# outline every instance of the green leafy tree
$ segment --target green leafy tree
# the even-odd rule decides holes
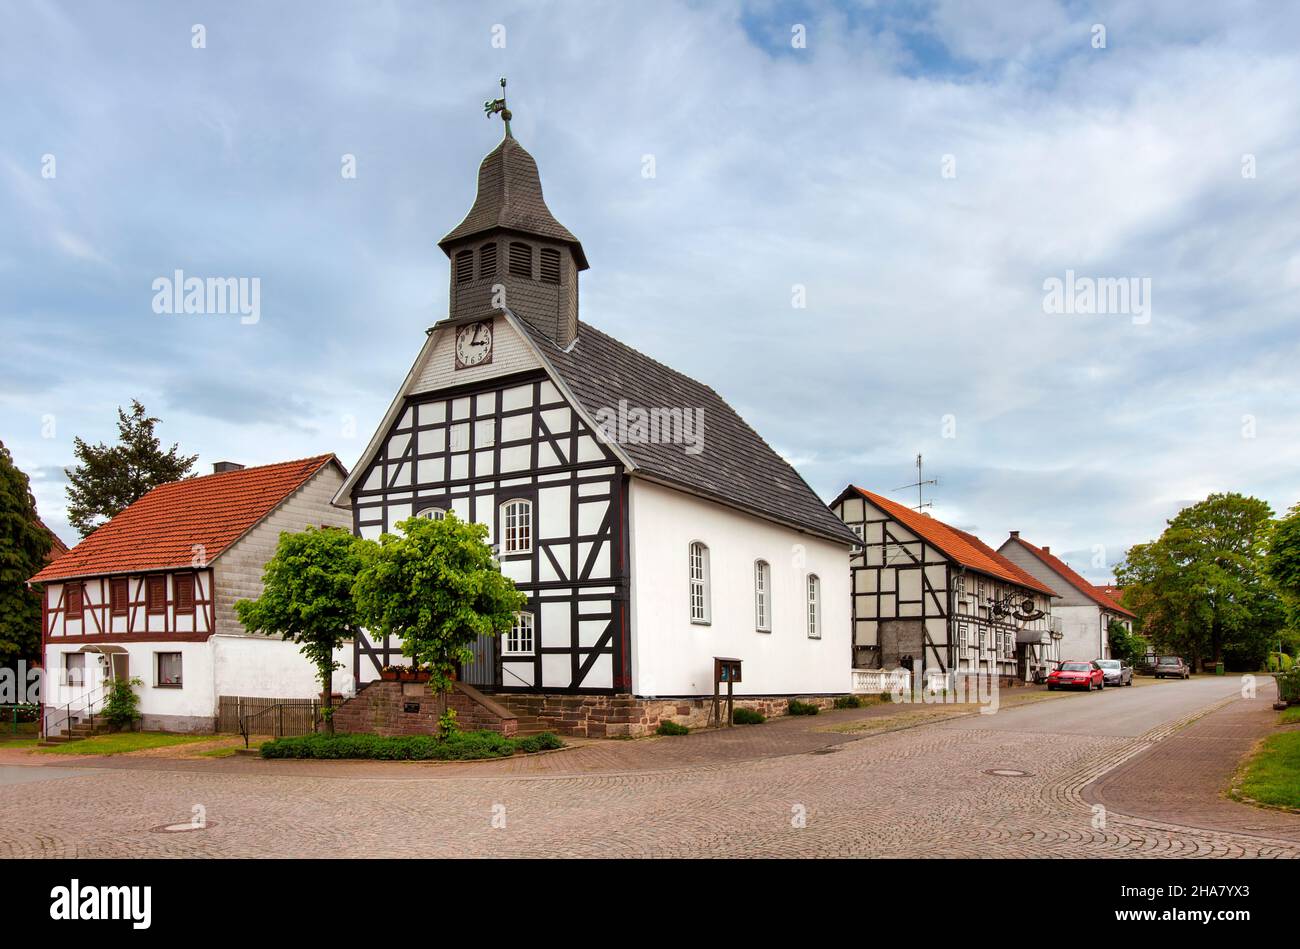
[[[71,483],[67,489],[69,522],[85,537],[155,487],[187,477],[198,456],[181,456],[177,443],[164,452],[154,430],[160,419],[149,416],[141,402],[134,400],[129,414],[118,408],[119,442],[111,446],[101,443],[90,445],[78,437],[74,439],[74,453],[80,464],[65,471]]]
[[[1120,660],[1129,665],[1136,665],[1147,653],[1147,643],[1142,637],[1129,631],[1122,622],[1112,619],[1108,624],[1108,639],[1111,657]]]
[[[256,600],[241,600],[235,604],[237,616],[248,631],[281,638],[298,644],[303,655],[316,667],[321,687],[322,708],[327,730],[333,732],[331,697],[332,672],[339,666],[334,654],[344,642],[355,637],[361,628],[352,590],[373,541],[361,540],[342,528],[308,528],[300,533],[281,533],[276,551],[263,570],[263,594]]]
[[[431,684],[437,692],[449,689],[454,663],[471,661],[473,645],[479,635],[500,635],[509,630],[517,612],[526,606],[526,595],[516,590],[512,581],[503,576],[486,541],[487,528],[481,524],[464,522],[451,513],[441,521],[414,517],[397,524],[402,535],[385,534],[358,577],[355,592],[361,619],[372,635],[397,637],[403,644],[403,654],[430,671]]]
[[[1296,504],[1276,523],[1270,541],[1265,568],[1286,605],[1288,613],[1289,639],[1293,640],[1300,628],[1300,504]]]
[[[1258,668],[1283,621],[1282,604],[1263,566],[1273,523],[1271,507],[1261,500],[1236,493],[1215,494],[1179,512],[1156,541],[1133,546],[1116,570],[1116,578],[1125,591],[1124,604],[1138,614],[1142,631],[1159,650],[1189,656],[1198,661],[1206,657],[1242,668]]]
[[[51,537],[38,521],[35,502],[27,475],[15,466],[7,448],[0,442],[0,665],[36,656],[40,639],[41,597],[39,590],[27,587],[27,581],[44,566],[52,543]]]

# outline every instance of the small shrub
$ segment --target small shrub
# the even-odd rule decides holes
[[[138,711],[139,697],[133,689],[144,684],[138,676],[127,679],[114,679],[111,683],[106,701],[101,714],[114,729],[131,729],[142,716]]]
[[[863,707],[864,702],[856,695],[852,694],[838,697],[834,701],[834,709],[857,709]]]
[[[448,706],[439,718],[438,725],[438,736],[441,740],[446,741],[458,733],[459,729],[457,723],[457,712]]]
[[[818,706],[810,703],[806,703],[793,698],[789,700],[787,711],[789,715],[817,715],[821,709]]]
[[[656,729],[656,734],[662,735],[679,736],[688,734],[690,729],[687,727],[670,720],[662,720]]]
[[[733,723],[741,725],[761,724],[765,722],[766,718],[763,714],[751,709],[740,707],[733,710]]]

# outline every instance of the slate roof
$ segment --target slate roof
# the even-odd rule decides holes
[[[1102,608],[1134,618],[1135,614],[1121,605],[1071,568],[1063,561],[1047,550],[1032,544],[1017,535],[1013,535],[1010,540],[1021,545],[1050,569],[1077,590]]]
[[[200,545],[209,563],[328,463],[339,463],[332,453],[309,458],[176,481],[156,487],[31,578],[34,583],[79,576],[101,575],[189,567],[195,555],[195,545]]]
[[[595,416],[602,408],[617,409],[621,398],[631,407],[703,409],[703,451],[690,456],[682,444],[618,444],[641,473],[789,526],[854,546],[861,542],[815,493],[789,463],[776,452],[712,388],[670,368],[589,325],[579,322],[577,340],[564,350],[524,318],[515,318],[588,414]]]
[[[970,569],[1027,587],[1052,596],[1057,596],[1056,592],[997,552],[975,536],[885,497],[856,486],[851,486],[840,496],[841,500],[853,491],[879,508],[910,531],[940,550],[957,563]]]
[[[571,244],[579,270],[587,269],[588,265],[580,243],[572,233],[555,219],[544,199],[536,160],[508,133],[500,144],[483,159],[479,169],[477,195],[473,205],[463,220],[438,243],[449,255],[451,244],[461,239],[500,228],[531,234]]]

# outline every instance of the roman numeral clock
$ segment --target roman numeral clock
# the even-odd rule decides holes
[[[493,344],[492,321],[481,321],[463,326],[458,330],[455,341],[455,369],[461,369],[490,364],[492,360]]]

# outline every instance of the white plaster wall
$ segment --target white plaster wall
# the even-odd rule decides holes
[[[126,650],[129,656],[129,676],[141,678],[143,684],[136,691],[140,697],[139,710],[145,717],[164,716],[175,720],[177,727],[205,728],[211,730],[216,712],[216,694],[213,687],[213,651],[210,640],[206,642],[175,642],[113,643]],[[79,651],[80,646],[63,646],[51,642],[46,648],[46,667],[50,672],[45,700],[47,706],[62,706],[72,701],[77,708],[83,705],[82,696],[91,691],[92,686],[79,690],[65,688],[57,684],[63,665],[62,653]],[[178,688],[157,686],[155,654],[161,652],[180,652],[182,657],[182,686]],[[88,680],[93,679],[90,670],[97,657],[91,652],[86,659]]]
[[[631,634],[633,691],[639,695],[712,695],[713,656],[739,657],[744,662],[737,694],[761,695],[843,693],[849,691],[851,674],[851,611],[848,546],[826,541],[633,477],[630,487],[629,514],[631,541]],[[688,548],[697,539],[710,547],[711,625],[697,625],[690,622]],[[760,558],[772,565],[772,633],[761,633],[755,630],[754,563]],[[816,572],[821,582],[821,639],[809,639],[806,628],[806,575]]]
[[[1082,606],[1064,606],[1054,602],[1051,612],[1053,617],[1060,619],[1063,636],[1060,645],[1060,660],[1090,660],[1109,657],[1109,649],[1103,626],[1101,610],[1096,605]]]
[[[218,635],[213,637],[215,688],[216,695],[276,698],[316,698],[321,694],[315,667],[302,654],[299,645],[276,638]],[[350,691],[351,677],[335,670],[332,688],[340,692],[345,679]],[[347,663],[350,669],[351,650],[339,650],[335,660]]]

